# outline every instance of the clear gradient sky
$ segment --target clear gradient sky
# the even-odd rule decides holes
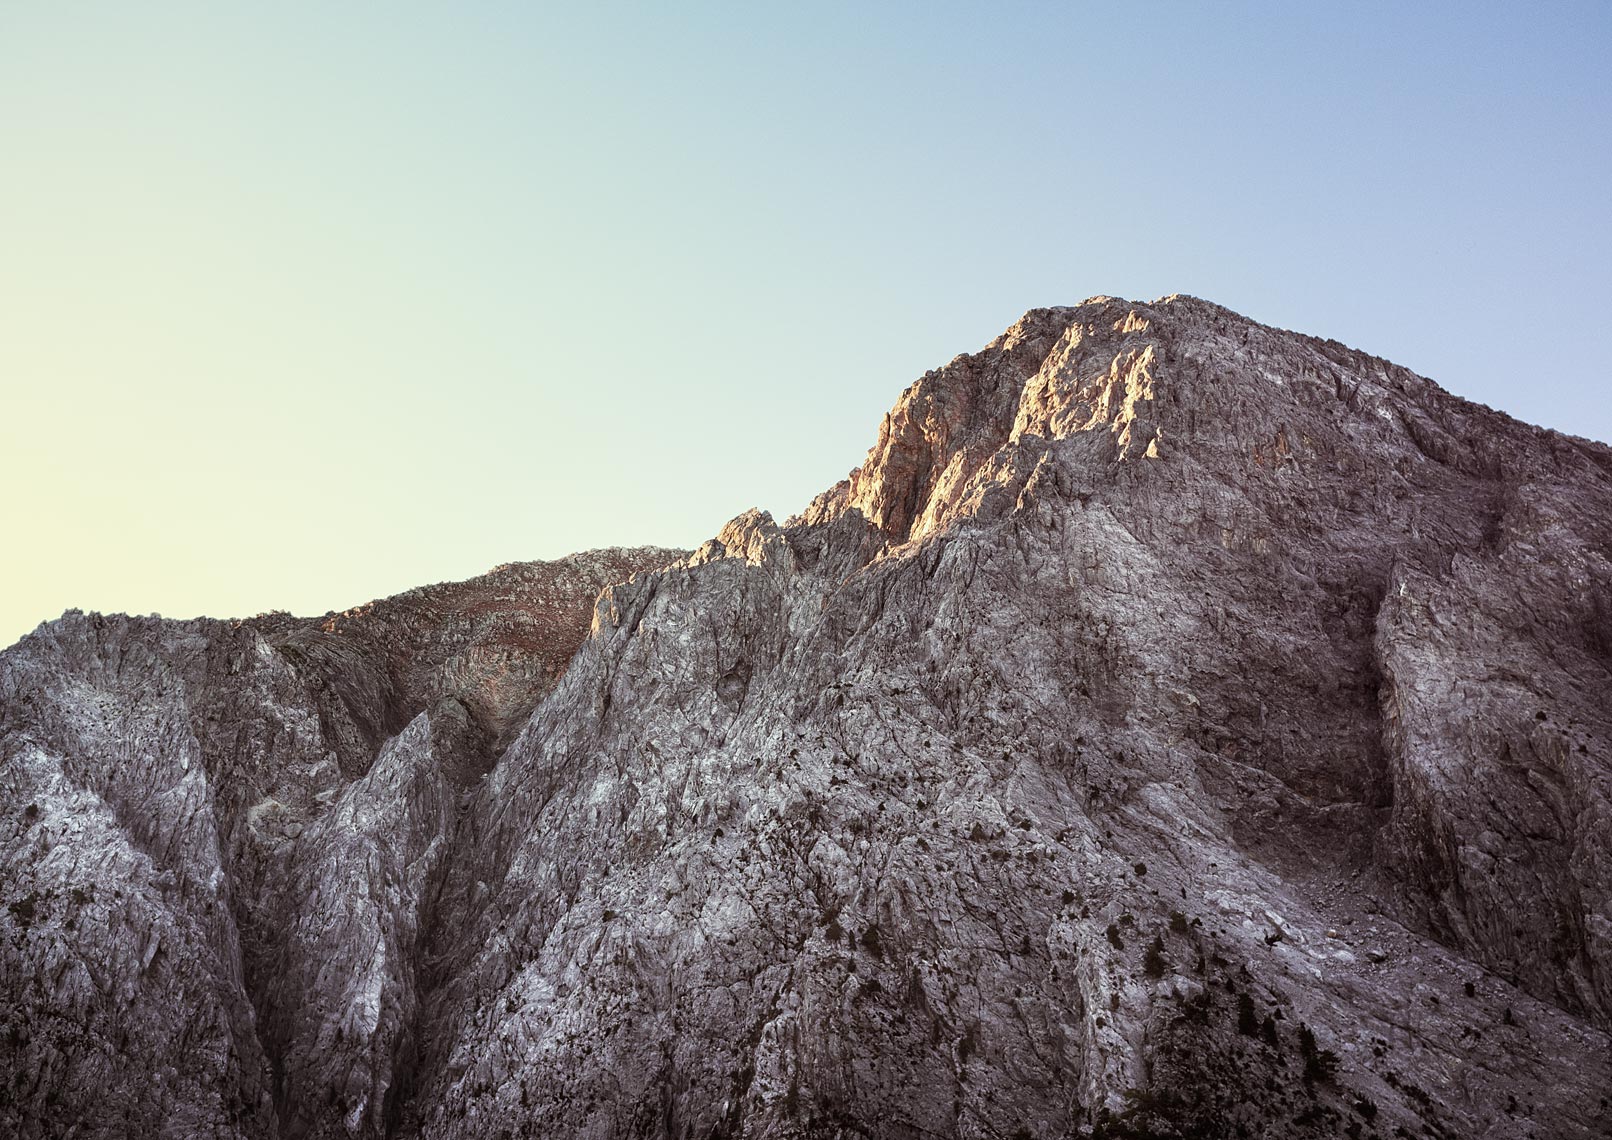
[[[1612,439],[1606,341],[1612,329],[1612,4],[1089,4],[119,3],[0,3],[0,645],[66,608],[238,616],[278,607],[313,614],[426,582],[605,544],[695,545],[749,505],[788,515],[860,461],[883,413],[911,378],[992,338],[1026,309],[1106,293],[1145,299],[1180,291],[1395,359],[1463,395],[1552,427]]]

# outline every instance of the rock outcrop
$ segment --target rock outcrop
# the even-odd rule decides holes
[[[643,547],[505,567],[466,583],[430,587],[312,622],[275,614],[240,622],[176,621],[69,613],[0,654],[0,1135],[245,1136],[379,1134],[398,1061],[412,1049],[418,973],[436,874],[467,793],[491,764],[496,741],[552,688],[586,632],[600,588],[679,557],[680,552]]]
[[[1612,1136],[1612,449],[1517,423],[1384,361],[1175,296],[1147,305],[1107,298],[1030,313],[985,349],[926,375],[901,396],[862,467],[785,524],[752,510],[692,554],[616,555],[590,622],[536,619],[516,588],[486,612],[444,586],[319,622],[178,623],[68,615],[0,657],[0,859],[4,866],[0,1127],[20,1134],[429,1137]]]

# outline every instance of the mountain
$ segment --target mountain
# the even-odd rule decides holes
[[[785,524],[751,510],[695,552],[617,551],[501,571],[310,622],[277,615],[238,623],[66,615],[0,655],[0,1073],[0,1131],[26,1136],[475,1137],[1608,1137],[1612,1123],[1612,448],[1513,422],[1388,362],[1177,295],[1147,305],[1109,298],[1029,313],[988,346],[925,375],[900,396],[863,465]]]

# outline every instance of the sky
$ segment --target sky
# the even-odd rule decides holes
[[[1395,360],[1472,399],[1577,435],[1612,440],[1605,336],[1612,328],[1612,4],[980,4],[13,3],[0,1],[0,645],[67,609],[239,617],[277,608],[311,615],[501,564],[607,545],[694,546],[751,505],[791,515],[860,461],[897,394],[921,373],[991,339],[1027,309],[1108,294],[1145,300],[1181,291]]]

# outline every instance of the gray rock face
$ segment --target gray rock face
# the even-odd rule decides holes
[[[0,862],[2,1130],[22,1135],[765,1137],[1288,1136],[1599,1137],[1612,1129],[1612,449],[1518,424],[1383,361],[1181,297],[1033,311],[985,349],[926,375],[902,395],[863,466],[784,525],[750,511],[693,554],[628,552],[608,561],[590,623],[536,620],[530,590],[441,586],[318,622],[179,623],[69,615],[0,656]]]
[[[66,615],[0,654],[0,1136],[213,1136],[344,1135],[381,1130],[398,1059],[412,1049],[423,916],[467,786],[491,764],[493,742],[543,697],[583,638],[600,588],[678,557],[680,552],[646,548],[505,567],[472,582],[427,588],[313,623],[275,614],[241,623]]]

